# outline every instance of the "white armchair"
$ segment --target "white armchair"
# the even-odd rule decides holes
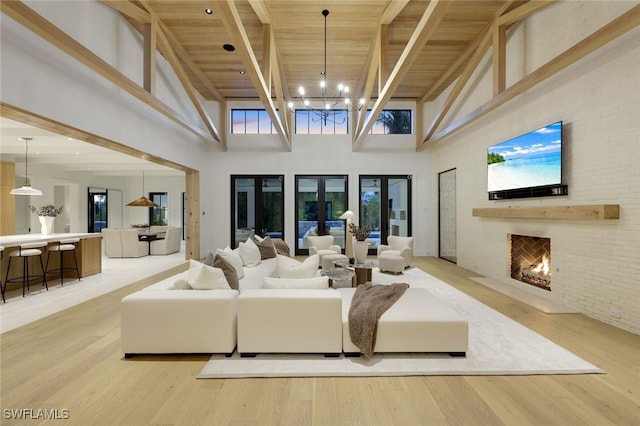
[[[321,236],[308,236],[309,248],[309,255],[318,254],[319,258],[320,264],[322,264],[322,257],[327,254],[341,254],[341,247],[337,245],[333,244],[334,238],[332,235],[325,235]]]
[[[393,254],[402,256],[405,260],[405,268],[411,265],[413,256],[413,237],[387,236],[387,245],[381,244],[378,246],[377,255],[379,256],[383,253]]]
[[[101,231],[104,243],[104,251],[106,256],[110,258],[118,258],[122,257],[122,245],[120,235],[120,230],[116,229],[103,228]]]
[[[154,240],[150,242],[150,255],[165,255],[178,252],[180,251],[180,245],[182,229],[178,227],[168,227],[166,230],[164,239]]]

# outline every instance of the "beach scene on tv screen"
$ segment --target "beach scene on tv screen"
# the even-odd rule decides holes
[[[487,158],[488,162],[488,192],[557,184],[561,184],[561,156],[562,122],[558,122],[517,137],[488,148]]]

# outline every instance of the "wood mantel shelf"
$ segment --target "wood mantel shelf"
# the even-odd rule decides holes
[[[594,219],[598,220],[611,219],[619,219],[619,204],[595,204],[593,205],[578,205],[558,206],[536,207],[516,207],[494,208],[473,208],[472,215],[478,217],[507,218],[555,219]]]

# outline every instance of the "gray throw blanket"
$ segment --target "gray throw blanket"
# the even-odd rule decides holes
[[[397,283],[389,285],[374,285],[370,283],[366,283],[358,286],[352,299],[349,311],[349,329],[351,340],[360,350],[363,355],[368,358],[373,356],[376,339],[378,319],[387,310],[403,295],[409,284],[403,283]]]

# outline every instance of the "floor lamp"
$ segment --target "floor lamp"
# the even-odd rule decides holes
[[[356,217],[353,211],[347,210],[338,218],[346,220],[345,239],[345,253],[348,258],[353,258],[353,243],[352,239],[353,239],[350,228],[351,220]]]

